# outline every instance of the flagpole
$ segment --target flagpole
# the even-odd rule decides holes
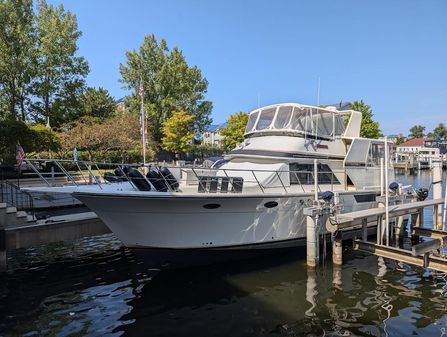
[[[141,99],[141,105],[140,112],[141,116],[142,136],[143,156],[144,173],[145,172],[146,174],[146,133],[145,122],[144,103],[144,90],[142,81],[140,78],[140,85],[139,92]]]

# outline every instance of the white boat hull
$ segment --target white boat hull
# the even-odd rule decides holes
[[[273,196],[243,196],[239,195],[213,196],[185,196],[166,194],[158,194],[141,196],[104,194],[99,197],[93,193],[75,193],[75,197],[79,199],[95,212],[126,246],[134,248],[204,249],[261,248],[279,248],[292,245],[295,239],[305,238],[306,222],[303,209],[312,203],[312,194]],[[363,209],[371,206],[371,202],[355,203],[353,193],[344,193],[340,198],[345,200],[346,210]]]

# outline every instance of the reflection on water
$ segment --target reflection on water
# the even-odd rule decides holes
[[[292,254],[192,270],[162,272],[144,267],[112,234],[70,243],[50,245],[18,252],[11,259],[13,271],[0,277],[0,335],[9,336],[17,335],[34,336],[50,335],[59,336],[123,336],[329,336],[446,336],[447,322],[447,288],[446,275],[353,251],[348,247],[344,248],[344,266],[337,268],[327,262],[315,271],[307,269],[302,255]]]

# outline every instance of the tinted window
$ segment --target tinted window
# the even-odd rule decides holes
[[[314,167],[313,164],[309,164],[289,163],[290,177],[290,184],[300,184],[307,185],[314,184],[313,171]],[[318,172],[318,183],[321,184],[340,184],[340,183],[335,175],[327,164],[318,164],[317,168]]]

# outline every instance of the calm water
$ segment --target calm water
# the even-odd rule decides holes
[[[346,246],[344,253],[345,263],[341,269],[333,268],[329,261],[314,272],[309,272],[302,257],[289,255],[193,270],[170,272],[147,269],[111,235],[69,243],[48,245],[15,252],[10,260],[11,272],[0,277],[0,335],[7,336],[123,336],[378,336],[442,336],[447,334],[447,276],[418,268],[352,251]],[[428,187],[431,178],[426,172],[416,177],[399,177],[399,181],[411,182],[420,187]],[[425,220],[431,221],[428,213]]]

